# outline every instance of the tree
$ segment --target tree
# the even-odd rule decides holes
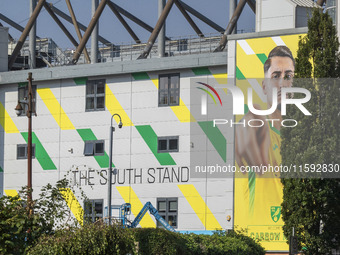
[[[298,120],[297,127],[283,129],[281,133],[282,141],[281,151],[282,159],[282,164],[287,166],[292,165],[301,166],[305,169],[321,164],[321,170],[324,165],[328,172],[332,166],[340,163],[340,92],[339,88],[340,64],[338,51],[339,47],[338,38],[330,16],[319,9],[315,9],[311,18],[308,22],[308,32],[306,36],[300,39],[296,62],[295,74],[294,86],[307,88],[312,93],[312,98],[305,106],[312,114],[312,116],[305,116],[295,107],[288,108],[287,114],[288,118]],[[294,175],[290,174],[282,175],[283,191],[282,216],[285,223],[283,228],[286,236],[290,238],[293,226],[301,248],[306,247],[303,252],[307,254],[330,254],[332,249],[340,247],[340,182],[336,175],[315,173],[311,176],[307,176],[306,173],[297,173]],[[332,79],[320,79],[322,78],[334,78]]]
[[[72,226],[78,224],[74,221],[69,221],[71,213],[60,191],[64,189],[70,188],[67,179],[63,179],[58,181],[55,186],[48,184],[42,188],[38,198],[32,200],[28,200],[28,193],[32,192],[25,187],[20,191],[18,195],[13,197],[9,196],[0,197],[0,254],[24,254],[30,246],[34,245],[41,235],[52,235],[59,228],[63,228],[67,226]],[[32,213],[28,212],[30,208],[34,212]],[[27,206],[29,202],[31,206]]]

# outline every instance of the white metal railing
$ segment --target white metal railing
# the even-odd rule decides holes
[[[205,53],[213,52],[218,45],[222,36],[221,34],[208,34],[204,37],[200,37],[196,35],[177,37],[173,37],[165,42],[165,57],[171,57],[175,56]],[[146,43],[137,44],[130,42],[132,43],[124,43],[117,45],[112,45],[111,47],[101,44],[99,46],[98,62],[111,62],[133,60],[138,58],[144,50]],[[50,39],[45,38],[43,39],[38,39],[36,46],[37,57],[42,59],[49,67],[56,66],[61,66],[69,64],[71,62],[75,49],[66,49],[64,50],[59,47]],[[159,57],[157,41],[153,46],[147,58],[154,58]],[[29,57],[31,54],[28,47],[28,42],[26,41],[21,51],[21,56],[23,56],[25,62],[25,57]],[[87,62],[83,53],[76,64],[86,64]],[[9,54],[11,54],[17,42],[15,41],[9,44]],[[23,63],[23,68],[28,68],[28,63]],[[89,54],[91,49],[88,48]],[[46,63],[47,60],[49,64]]]

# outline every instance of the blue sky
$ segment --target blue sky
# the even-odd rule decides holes
[[[229,17],[229,0],[182,0],[224,28],[227,26]],[[99,31],[100,35],[116,44],[126,44],[132,42],[132,39],[107,5],[100,19],[100,26]],[[158,0],[114,0],[115,3],[124,8],[148,24],[153,27],[157,23],[158,9]],[[43,8],[38,18],[37,27],[37,36],[51,38],[62,48],[72,48],[74,47],[49,15]],[[1,5],[0,12],[4,15],[25,27],[29,17],[29,0],[1,0]],[[166,27],[166,32],[167,36],[177,38],[196,34],[188,23],[175,5],[174,5],[168,17]],[[71,2],[78,21],[87,26],[89,24],[91,16],[91,0],[72,0]],[[255,16],[247,4],[239,20],[238,29],[243,30],[247,32],[254,31],[255,23]],[[137,35],[144,43],[148,40],[150,33],[126,19]],[[204,34],[216,34],[217,32],[213,29],[194,17],[193,19]],[[55,5],[55,6],[68,14],[68,10],[66,5],[65,0],[47,0]],[[77,37],[75,31],[72,25],[63,20],[64,24],[76,39]],[[9,32],[14,38],[18,39],[21,33],[10,27]],[[1,21],[2,25],[7,25],[5,22]]]

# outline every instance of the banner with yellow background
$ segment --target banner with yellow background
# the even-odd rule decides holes
[[[252,172],[248,173],[237,173],[235,176],[235,219],[234,223],[236,229],[245,229],[251,238],[258,239],[267,251],[287,251],[289,248],[282,229],[283,223],[281,215],[281,207],[283,192],[283,188],[278,174],[258,174]],[[245,97],[245,102],[247,102],[248,87],[253,89],[253,102],[261,107],[261,109],[268,109],[265,96],[263,92],[262,83],[264,76],[264,71],[263,67],[271,50],[277,46],[285,45],[290,49],[295,59],[297,51],[299,38],[305,35],[299,34],[261,38],[252,39],[238,40],[236,50],[236,85],[242,90]],[[280,145],[281,141],[280,136],[280,131],[268,123],[268,129],[270,140],[270,145],[268,153],[270,161],[269,163],[281,164]],[[236,122],[241,121],[244,116],[236,115]],[[245,112],[247,115],[248,109],[247,104],[245,104]],[[239,169],[239,165],[235,162],[236,165]],[[246,136],[241,139],[247,139]]]

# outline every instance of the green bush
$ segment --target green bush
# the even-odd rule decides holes
[[[29,250],[28,254],[36,255],[43,255],[47,254],[54,255],[69,254],[86,255],[99,254],[97,255],[106,254],[136,254],[136,243],[132,231],[127,229],[124,229],[118,226],[109,226],[101,224],[87,224],[80,228],[66,229],[56,232],[54,236],[43,236],[38,243],[38,244]]]
[[[54,236],[46,236],[42,237],[36,246],[30,249],[29,254],[36,254],[40,255],[49,254],[119,254],[164,255],[199,255],[203,254],[216,255],[223,254],[234,255],[264,255],[266,251],[256,241],[242,234],[231,231],[228,232],[222,231],[217,232],[212,235],[180,234],[157,228],[131,229],[124,229],[118,226],[107,226],[100,224],[89,224],[79,228],[67,229],[56,232]]]
[[[24,254],[29,247],[35,244],[36,241],[43,235],[52,235],[58,227],[63,227],[76,224],[74,221],[65,222],[65,219],[68,219],[71,212],[59,190],[68,188],[70,183],[65,179],[58,181],[55,186],[48,184],[42,188],[40,193],[36,199],[28,199],[29,195],[33,192],[25,187],[20,191],[18,195],[13,197],[9,196],[0,196],[0,254]]]
[[[219,231],[211,235],[206,235],[186,234],[182,236],[186,239],[186,244],[190,251],[190,254],[194,255],[205,254],[213,255],[224,254],[232,255],[236,254],[249,255],[264,255],[265,251],[263,247],[257,242],[251,238],[240,233],[237,233],[233,231]]]
[[[139,243],[138,250],[138,254],[147,255],[160,254],[164,255],[168,255],[179,254],[177,255],[186,254],[190,254],[190,251],[186,245],[185,240],[181,234],[172,232],[159,228],[138,228],[133,230],[134,234],[138,243]]]

